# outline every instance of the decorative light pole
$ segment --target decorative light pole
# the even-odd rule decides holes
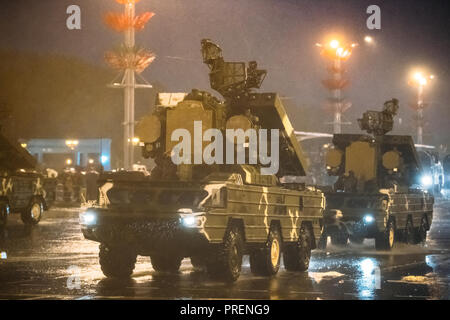
[[[424,101],[424,90],[425,86],[430,82],[428,81],[434,80],[434,75],[429,75],[425,76],[422,72],[415,72],[412,78],[409,83],[411,85],[417,87],[417,103],[412,105],[412,107],[416,112],[416,118],[417,140],[417,144],[423,144],[423,129],[425,124],[424,117],[424,110],[427,105]]]
[[[105,60],[111,67],[121,72],[122,80],[120,83],[114,83],[110,85],[112,88],[124,88],[124,136],[123,147],[124,151],[123,162],[124,169],[130,170],[134,162],[134,147],[133,142],[134,136],[135,114],[135,88],[152,88],[152,86],[139,76],[143,83],[138,83],[136,76],[143,72],[155,59],[155,54],[142,48],[137,48],[135,44],[135,31],[142,30],[154,14],[151,12],[146,12],[140,15],[135,15],[135,4],[140,0],[117,0],[115,1],[125,6],[124,13],[108,13],[105,17],[105,22],[111,29],[124,34],[124,42],[122,46],[115,51],[110,51],[105,54]]]
[[[333,132],[337,134],[341,133],[342,125],[345,124],[350,124],[342,121],[342,114],[351,107],[351,103],[345,101],[345,100],[342,96],[342,90],[349,85],[349,80],[343,77],[345,70],[342,66],[342,62],[346,61],[350,56],[353,50],[357,45],[356,43],[348,44],[342,44],[337,40],[335,39],[326,44],[317,43],[316,46],[322,48],[321,54],[332,62],[327,71],[330,73],[331,77],[322,81],[322,84],[331,92],[332,96],[328,99],[330,104],[330,108],[334,115],[333,126]]]

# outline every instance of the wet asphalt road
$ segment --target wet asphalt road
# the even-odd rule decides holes
[[[211,281],[206,274],[194,270],[188,258],[184,260],[179,275],[159,274],[153,270],[148,257],[139,257],[132,279],[125,281],[105,279],[98,263],[98,244],[84,239],[78,225],[78,209],[51,209],[38,225],[30,229],[25,229],[17,215],[12,215],[9,220],[8,230],[0,242],[0,249],[3,253],[0,259],[0,299],[449,299],[450,267],[450,201],[441,201],[436,204],[434,221],[425,246],[398,245],[393,252],[376,252],[372,240],[366,240],[362,246],[351,246],[345,249],[329,248],[325,251],[314,251],[309,272],[301,273],[286,272],[282,267],[275,278],[254,277],[250,272],[248,259],[244,259],[243,272],[239,280],[234,285]]]

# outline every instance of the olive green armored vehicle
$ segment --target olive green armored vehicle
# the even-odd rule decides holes
[[[371,111],[364,113],[363,118],[358,120],[361,129],[374,135],[358,134],[335,134],[333,138],[334,148],[326,155],[327,170],[330,175],[339,177],[332,192],[326,192],[327,206],[324,215],[324,231],[319,246],[325,247],[329,236],[333,245],[346,245],[349,240],[354,243],[362,243],[365,238],[374,238],[377,250],[391,250],[398,241],[414,244],[424,241],[432,222],[434,198],[426,191],[420,189],[421,167],[413,141],[410,136],[386,135],[393,127],[393,119],[399,107],[397,99],[385,102],[383,112]]]
[[[214,278],[234,282],[240,275],[243,255],[250,255],[251,272],[270,277],[278,272],[283,254],[285,269],[293,271],[304,271],[308,269],[311,252],[316,246],[321,234],[323,212],[325,205],[323,193],[301,184],[281,184],[280,179],[284,176],[301,176],[305,174],[305,160],[281,101],[277,93],[256,93],[253,89],[259,88],[266,72],[257,68],[256,62],[244,63],[225,62],[220,48],[209,40],[202,40],[203,61],[209,66],[211,87],[219,92],[226,100],[222,101],[208,93],[196,90],[188,94],[159,94],[154,112],[141,120],[137,127],[144,157],[153,158],[156,164],[149,177],[137,172],[123,172],[104,174],[101,178],[99,206],[91,208],[79,216],[85,238],[100,242],[100,265],[107,277],[127,277],[132,274],[137,255],[150,256],[153,268],[162,272],[177,272],[183,258],[189,257],[194,266],[204,269]],[[261,156],[255,161],[249,146],[255,139],[251,132],[256,132],[260,148],[271,149],[272,166],[279,168],[269,175],[263,169],[269,169],[268,157]],[[181,150],[178,138],[173,141],[177,131],[193,137],[193,145]],[[249,133],[244,138],[225,141],[229,129]],[[182,155],[186,162],[174,164],[174,154]],[[220,146],[226,146],[235,153],[220,154]],[[271,133],[264,136],[259,129],[267,129]],[[203,136],[203,142],[194,138]],[[215,151],[210,150],[214,141]]]
[[[10,140],[0,133],[0,229],[5,229],[8,217],[10,213],[20,213],[22,221],[26,224],[31,225],[38,224],[44,211],[48,209],[47,203],[45,199],[45,192],[43,187],[44,181],[44,177],[34,171],[36,163],[36,159],[16,142]]]

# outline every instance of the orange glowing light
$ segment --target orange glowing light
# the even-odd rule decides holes
[[[418,81],[419,81],[423,78],[422,73],[418,72],[414,74],[414,79]]]
[[[105,16],[104,20],[106,25],[108,25],[112,29],[118,32],[123,32],[131,28],[139,31],[143,29],[148,21],[154,16],[154,12],[146,12],[137,16],[133,19],[124,14],[120,13],[109,13]]]
[[[365,36],[364,40],[365,42],[370,44],[371,43],[373,42],[373,38],[370,36]]]
[[[156,13],[150,12],[146,12],[142,14],[135,17],[133,24],[135,30],[140,30],[144,29],[145,25],[155,14]]]
[[[411,76],[409,83],[411,85],[417,85],[424,86],[428,85],[431,81],[435,79],[435,76],[431,74],[432,75],[427,75],[425,71],[421,70],[419,70],[412,73]]]
[[[337,40],[332,40],[329,44],[331,48],[336,49],[339,47],[339,41]]]
[[[324,43],[316,43],[316,46],[322,48],[321,54],[330,59],[346,60],[351,56],[353,49],[357,47],[360,44],[351,42],[352,43],[347,43],[340,35],[336,35],[327,38]]]
[[[117,3],[118,1],[118,3],[126,5],[127,4],[134,4],[140,1],[141,0],[116,0]]]
[[[336,49],[335,53],[334,53],[336,57],[343,59],[344,59],[348,58],[351,54],[351,48],[346,48],[340,47]]]

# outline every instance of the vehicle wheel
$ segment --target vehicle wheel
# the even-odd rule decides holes
[[[409,218],[406,225],[404,232],[404,241],[408,244],[415,244],[414,229],[411,219]]]
[[[390,250],[394,247],[396,239],[395,238],[396,232],[395,228],[395,224],[393,220],[389,220],[388,224],[385,231],[378,234],[375,239],[375,245],[377,250]]]
[[[331,239],[331,243],[336,246],[343,246],[347,245],[349,237],[348,233],[340,230],[332,233],[331,233],[330,237]]]
[[[1,202],[0,205],[0,229],[4,228],[6,227],[9,213],[9,207],[7,203],[3,202]]]
[[[34,198],[28,208],[21,212],[21,218],[24,224],[30,225],[34,225],[38,224],[41,219],[43,210],[43,204],[41,200],[37,198]]]
[[[208,273],[214,278],[223,280],[229,282],[234,282],[239,278],[241,271],[243,254],[244,244],[241,232],[238,227],[230,227],[224,238],[224,243],[214,250],[212,258],[208,261],[207,268]]]
[[[101,268],[105,276],[113,278],[127,278],[131,276],[135,267],[137,255],[131,251],[127,248],[109,247],[104,244],[100,244],[99,260],[100,262]]]
[[[309,267],[310,260],[311,254],[311,236],[309,232],[306,228],[302,227],[300,230],[299,238],[297,242],[293,245],[287,245],[285,250],[283,254],[284,260],[284,265],[286,270],[291,271],[306,271]]]
[[[154,270],[160,272],[177,273],[181,265],[182,260],[183,258],[174,254],[172,255],[152,255],[151,258],[151,262]]]
[[[363,244],[364,240],[364,237],[356,236],[352,235],[354,236],[349,236],[349,239],[351,243],[359,245]]]
[[[250,254],[250,264],[252,274],[267,276],[275,275],[278,271],[280,266],[281,254],[282,241],[280,231],[276,228],[272,228],[269,233],[268,239],[263,249],[256,250]]]
[[[426,217],[424,217],[426,216],[422,217],[421,223],[418,229],[416,230],[415,235],[415,240],[416,244],[425,242],[427,234],[427,230],[429,229]]]

